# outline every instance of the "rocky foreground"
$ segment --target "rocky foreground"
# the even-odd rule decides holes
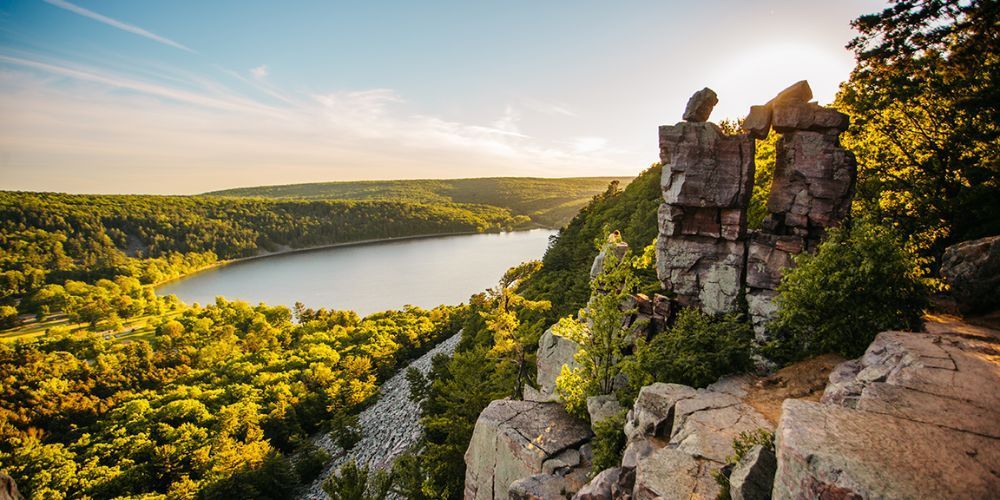
[[[419,406],[409,399],[409,384],[405,376],[408,367],[413,367],[425,374],[430,370],[432,359],[439,354],[452,354],[461,338],[461,331],[441,343],[397,373],[381,386],[378,401],[358,415],[363,437],[352,449],[346,452],[334,443],[333,438],[328,432],[316,437],[314,443],[335,457],[319,477],[308,488],[301,498],[326,500],[328,497],[322,488],[322,483],[344,463],[353,460],[360,466],[367,466],[371,468],[386,468],[391,466],[394,460],[418,440],[422,432],[419,422]]]
[[[658,383],[643,388],[629,413],[624,430],[629,440],[620,466],[602,471],[590,471],[589,450],[590,428],[566,414],[557,403],[496,400],[481,415],[467,456],[466,498],[565,498],[588,499],[715,498],[721,490],[713,475],[724,468],[737,434],[763,429],[775,431],[775,452],[758,445],[733,468],[730,475],[733,499],[770,498],[995,498],[1000,482],[1000,331],[932,317],[925,332],[882,332],[861,358],[842,363],[833,370],[821,399],[785,399],[776,427],[760,410],[760,383],[748,377],[727,378],[705,389]],[[582,484],[580,478],[597,472],[590,484]]]

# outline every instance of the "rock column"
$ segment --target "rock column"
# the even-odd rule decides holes
[[[776,147],[776,164],[767,206],[768,213],[761,230],[751,234],[748,250],[746,292],[749,313],[759,341],[766,340],[765,324],[776,314],[774,299],[783,270],[794,265],[793,256],[804,251],[813,251],[828,228],[838,225],[849,213],[856,175],[856,163],[853,155],[839,145],[839,136],[849,125],[848,116],[810,101],[812,94],[807,82],[802,81],[785,90],[765,106],[755,106],[745,125],[755,137],[765,137],[771,127],[781,134]]]
[[[717,99],[714,92],[706,88],[692,96],[684,116],[686,121],[670,126],[661,126],[659,130],[660,155],[663,167],[661,184],[664,202],[658,210],[659,236],[657,244],[657,274],[664,288],[674,293],[679,304],[685,306],[696,306],[712,314],[737,311],[745,273],[746,210],[752,188],[754,169],[754,142],[746,135],[727,136],[717,125],[706,121]]]

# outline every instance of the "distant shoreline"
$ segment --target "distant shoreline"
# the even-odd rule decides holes
[[[272,252],[268,251],[255,255],[233,259],[221,260],[180,276],[159,282],[151,286],[155,289],[172,282],[181,280],[209,270],[233,264],[282,255],[301,253],[339,247],[359,246],[370,244],[454,236],[484,234],[499,234],[507,232],[521,232],[539,229],[552,230],[552,229],[539,226],[530,228],[509,231],[483,232],[471,231],[439,233],[372,239],[335,243],[299,248],[291,248]]]

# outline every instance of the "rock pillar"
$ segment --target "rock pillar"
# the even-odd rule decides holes
[[[676,294],[677,300],[682,306],[697,306],[712,314],[737,311],[745,273],[746,210],[751,192],[754,172],[754,142],[746,135],[728,136],[714,123],[705,121],[717,99],[711,90],[704,89],[693,96],[685,114],[686,122],[659,127],[660,156],[663,166],[661,184],[664,202],[658,210],[659,236],[657,244],[657,274],[664,288]]]
[[[747,265],[746,295],[749,313],[759,341],[766,339],[765,326],[777,310],[774,300],[783,270],[794,265],[793,256],[804,251],[813,251],[828,228],[838,225],[849,212],[856,176],[856,163],[853,155],[839,145],[839,136],[849,125],[848,116],[808,101],[813,94],[804,80],[787,89],[766,105],[757,109],[754,123],[767,123],[781,134],[776,146],[776,166],[767,205],[768,214],[761,229],[750,236]],[[761,130],[752,131],[756,136],[767,135],[768,127],[760,126]]]

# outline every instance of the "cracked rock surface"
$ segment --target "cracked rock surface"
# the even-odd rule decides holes
[[[617,491],[630,491],[633,498],[715,498],[720,489],[712,474],[724,466],[727,457],[732,454],[732,441],[739,433],[773,428],[769,421],[745,401],[748,379],[744,377],[731,377],[720,381],[705,389],[696,389],[678,384],[656,383],[642,388],[625,425],[628,442],[619,471],[615,474]],[[592,484],[585,491],[607,490],[607,486]],[[598,476],[606,482],[607,476]]]
[[[578,478],[589,470],[589,452],[582,450],[593,434],[588,425],[566,413],[560,404],[530,401],[494,400],[479,416],[465,459],[466,464],[465,499],[507,499],[510,491],[514,491],[519,498],[529,498],[528,490],[542,491],[571,490],[565,493],[573,494],[585,482]],[[533,477],[551,471],[550,477]],[[510,490],[515,481],[518,488]],[[567,452],[576,449],[579,453]],[[570,464],[577,461],[577,466]],[[571,456],[576,460],[567,459]]]
[[[927,333],[887,332],[880,333],[861,358],[843,363],[832,373],[821,403],[786,399],[776,437],[778,466],[773,493],[775,498],[802,498],[832,495],[842,498],[991,498],[1000,490],[1000,332],[958,323],[931,323]]]

